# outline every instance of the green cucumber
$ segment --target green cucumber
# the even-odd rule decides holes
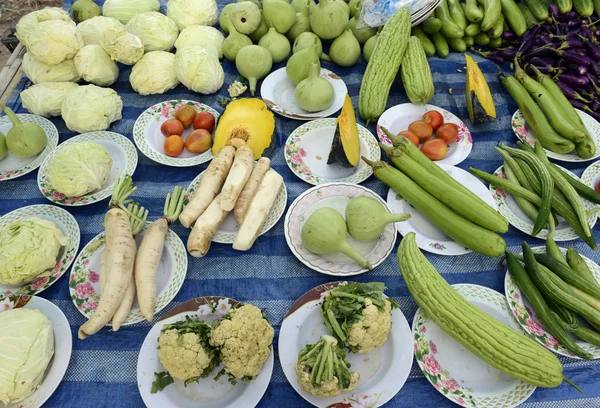
[[[430,35],[432,41],[435,46],[437,55],[442,58],[446,58],[449,53],[449,46],[445,36],[441,32],[437,32]]]
[[[587,265],[587,264],[581,255],[570,245],[567,250],[567,263],[570,268],[586,278],[591,282],[595,282],[596,286],[600,287],[600,283],[598,283],[595,277]]]
[[[447,0],[442,0],[435,10],[435,16],[442,21],[442,26],[440,32],[447,38],[462,38],[464,35],[464,30],[459,27],[452,19],[449,11],[448,6]]]
[[[594,5],[593,0],[573,0],[573,5],[578,15],[585,18],[589,17],[593,14],[594,10]]]
[[[526,21],[528,28],[539,23],[539,22],[524,3],[518,3],[517,5],[521,11]]]
[[[467,47],[465,41],[464,42],[462,38],[447,38],[447,41],[451,49],[456,52],[461,52],[461,53],[465,52]]]
[[[506,21],[514,33],[520,38],[527,30],[527,24],[525,18],[523,14],[517,5],[514,0],[500,0],[501,4],[502,12]]]
[[[558,7],[559,11],[561,14],[565,14],[572,10],[573,6],[573,1],[571,0],[554,0],[555,3]]]
[[[484,17],[484,13],[480,10],[477,4],[477,0],[465,0],[464,7],[464,12],[466,17],[469,22],[474,23],[478,23],[482,21]]]
[[[430,34],[437,33],[435,32],[441,31],[440,30],[442,26],[442,21],[436,17],[430,16],[421,23],[420,25],[425,33]]]
[[[547,254],[536,254],[535,257],[539,263],[545,266],[566,283],[595,298],[600,299],[600,290],[595,283],[597,281],[588,278],[573,270],[567,265],[563,264]]]
[[[474,39],[475,44],[483,46],[488,45],[490,42],[490,38],[485,32],[481,32],[475,36]]]
[[[566,330],[571,332],[577,329],[579,325],[579,321],[577,316],[574,312],[567,308],[563,306],[559,305],[552,301],[546,299],[547,304],[560,320],[566,324],[561,326]]]
[[[549,17],[548,7],[539,0],[522,0],[528,8],[538,21],[542,22],[543,21],[548,21]]]
[[[462,38],[465,43],[466,47],[470,48],[473,47],[474,43],[474,37],[470,36],[466,36]]]
[[[481,26],[482,30],[487,32],[489,30],[502,18],[502,10],[500,0],[478,0],[478,2],[484,6],[484,16],[481,22]]]
[[[464,31],[467,26],[467,20],[465,16],[464,12],[460,4],[459,0],[447,0],[449,12],[451,18],[453,22],[457,25]]]
[[[562,252],[556,243],[552,238],[550,235],[546,238],[545,246],[546,250],[546,253],[557,261],[565,265],[566,266],[568,266],[567,262]]]
[[[480,24],[476,23],[472,23],[468,25],[465,30],[465,35],[473,37],[481,32],[481,29]]]
[[[417,37],[421,42],[423,48],[427,57],[431,57],[431,56],[435,55],[436,49],[434,45],[431,41],[422,30],[419,25],[412,28],[412,34],[410,35]]]

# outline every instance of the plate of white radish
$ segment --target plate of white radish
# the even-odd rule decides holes
[[[203,256],[208,252],[211,242],[233,244],[236,250],[249,250],[256,238],[270,230],[284,214],[287,201],[287,191],[282,177],[270,167],[270,160],[264,156],[254,163],[252,150],[244,146],[236,149],[232,146],[226,146],[219,151],[206,170],[198,175],[189,185],[184,203],[185,207],[179,219],[184,227],[194,226],[189,238],[187,247],[191,255],[197,257]]]

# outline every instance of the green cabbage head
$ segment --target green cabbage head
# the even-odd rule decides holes
[[[169,51],[173,48],[174,44],[178,37],[179,30],[175,22],[163,14],[156,12],[147,12],[135,16],[129,21],[125,27],[127,31],[139,37],[143,43],[145,52],[156,51]]]
[[[56,65],[62,63],[63,61],[73,59],[79,50],[84,46],[83,41],[77,30],[74,22],[68,22],[61,20],[50,20],[38,23],[30,33],[27,39],[28,45],[27,50],[40,61],[50,65]]]
[[[84,45],[100,45],[100,40],[103,34],[104,30],[110,27],[117,27],[124,28],[124,25],[118,20],[111,17],[97,16],[82,22],[77,25],[76,29],[82,38]]]
[[[79,86],[66,94],[61,109],[61,115],[67,127],[72,131],[81,133],[106,130],[112,122],[121,119],[122,115],[122,102],[121,97],[112,89],[99,87],[91,84],[89,85]]]
[[[175,55],[171,53],[163,51],[152,51],[144,55],[133,67],[130,76],[130,83],[133,89],[141,95],[160,94],[174,88],[180,83],[175,72]]]
[[[53,222],[35,217],[18,220],[0,228],[0,283],[10,285],[19,285],[30,282],[41,276],[48,275],[57,263],[57,257],[61,248],[67,244],[69,240]]]
[[[160,8],[159,0],[106,0],[102,7],[103,16],[116,18],[125,24],[134,16],[141,13],[153,11],[158,11]]]
[[[60,116],[61,112],[61,107],[65,97],[68,92],[79,86],[76,82],[43,82],[29,87],[20,94],[23,106],[32,114],[47,117]]]
[[[43,9],[31,12],[21,18],[16,26],[16,36],[26,47],[28,46],[27,39],[30,33],[35,27],[38,24],[44,21],[53,20],[62,20],[68,22],[72,22],[70,15],[65,11],[57,7],[49,7]]]
[[[112,167],[113,161],[107,149],[103,146],[97,143],[91,142],[79,142],[66,147],[60,150],[58,154],[52,158],[48,165],[48,179],[53,189],[69,197],[80,196],[99,189],[106,181]]]
[[[62,63],[55,65],[47,64],[37,59],[30,53],[27,51],[23,57],[22,67],[25,74],[29,79],[29,80],[35,84],[46,82],[75,82],[80,80],[80,77],[75,66],[73,59],[63,61]]]
[[[52,324],[48,318],[37,309],[17,308],[0,313],[0,361],[0,401],[7,405],[24,400],[34,392],[42,381],[47,367],[54,353],[54,337]]]

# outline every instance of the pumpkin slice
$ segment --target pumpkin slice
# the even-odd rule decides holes
[[[227,106],[223,114],[220,118],[215,133],[212,151],[215,155],[223,146],[230,145],[237,147],[244,144],[251,148],[254,154],[254,159],[258,160],[268,148],[272,146],[272,141],[275,128],[275,121],[273,113],[269,111],[265,103],[260,98],[242,98],[231,101]]]
[[[327,164],[339,163],[346,168],[355,167],[359,164],[360,158],[360,145],[355,114],[350,96],[347,93],[340,116],[336,119],[336,128],[329,155]]]
[[[466,77],[466,101],[469,117],[472,123],[477,124],[490,122],[496,118],[496,110],[489,87],[478,65],[469,54],[465,54],[467,70]]]

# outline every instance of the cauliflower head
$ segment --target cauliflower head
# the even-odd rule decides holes
[[[213,329],[210,334],[210,345],[219,349],[221,360],[225,366],[225,372],[235,379],[252,379],[259,374],[264,363],[268,358],[271,352],[270,348],[274,337],[274,330],[259,308],[248,303],[236,309],[232,309]]]
[[[298,382],[303,388],[307,392],[317,397],[324,398],[337,396],[343,391],[352,391],[358,384],[360,376],[358,372],[351,372],[351,384],[346,388],[341,388],[337,377],[334,375],[332,379],[321,382],[317,387],[311,383],[310,376],[312,369],[308,366],[306,364],[297,362],[295,366],[295,370],[298,378]]]
[[[377,347],[382,346],[386,342],[391,329],[391,304],[388,300],[384,300],[384,309],[380,309],[375,306],[371,299],[366,299],[364,303],[364,308],[362,314],[362,319],[350,326],[348,333],[348,343],[352,346],[358,348],[358,353],[364,354],[368,353]]]

